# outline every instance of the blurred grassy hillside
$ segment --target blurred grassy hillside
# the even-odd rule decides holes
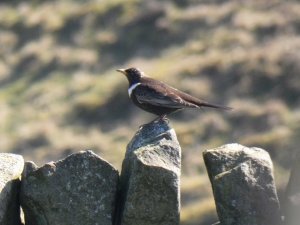
[[[277,185],[281,194],[287,180],[289,167],[300,144],[300,5],[299,1],[270,0],[254,1],[249,0],[237,1],[214,0],[210,1],[180,0],[148,1],[134,0],[42,1],[34,0],[25,2],[2,0],[0,6],[0,151],[18,153],[40,165],[46,161],[55,160],[82,149],[92,149],[119,168],[128,142],[140,125],[152,120],[153,116],[138,109],[129,101],[127,93],[127,80],[114,69],[132,66],[138,67],[153,77],[161,80],[208,101],[230,105],[235,109],[229,113],[207,109],[201,111],[187,110],[170,116],[171,124],[175,129],[183,150],[182,201],[182,225],[208,225],[216,220],[214,205],[209,182],[205,173],[201,152],[206,149],[232,142],[238,142],[245,145],[261,147],[269,151],[274,160]]]

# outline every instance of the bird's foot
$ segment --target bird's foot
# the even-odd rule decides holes
[[[162,121],[169,123],[169,118],[168,120],[167,115],[160,115],[162,116],[158,116],[153,122],[157,122]]]
[[[168,125],[169,123],[169,118],[168,120],[167,115],[163,115],[156,117],[156,118],[148,123],[144,124],[140,126],[139,125],[139,130],[141,130],[144,126],[149,124],[152,123],[160,123],[158,122],[163,121],[167,123]]]
[[[169,120],[167,117],[167,115],[165,115],[160,119],[166,122],[168,125],[170,121]]]

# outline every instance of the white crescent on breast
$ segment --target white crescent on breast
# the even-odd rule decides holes
[[[132,85],[128,88],[128,94],[130,98],[131,96],[131,95],[134,89],[142,83],[136,83]]]

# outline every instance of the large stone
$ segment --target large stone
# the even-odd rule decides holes
[[[171,129],[166,121],[160,120],[144,125],[136,134],[128,145],[125,158],[122,166],[121,181],[120,206],[117,224],[120,225],[178,225],[180,212],[180,189],[179,185],[180,179],[181,153],[181,149],[178,143],[176,135],[173,129]]]
[[[288,225],[299,225],[300,223],[300,166],[299,162],[300,158],[300,154],[297,154],[299,155],[295,158],[295,162],[292,169],[289,181],[287,186],[285,198],[285,205],[284,209],[285,213],[285,224]]]
[[[21,201],[25,216],[25,223],[31,225],[108,225],[112,225],[115,208],[115,203],[118,179],[118,172],[107,162],[102,159],[91,151],[84,151],[71,155],[64,159],[59,161],[46,164],[39,169],[32,163],[26,163],[24,174],[22,178]]]
[[[277,225],[281,224],[281,217],[278,199],[274,182],[273,173],[273,166],[269,155],[265,150],[257,148],[250,148],[237,144],[229,144],[218,148],[204,151],[203,155],[206,166],[213,190],[218,215],[222,225]]]
[[[24,161],[22,156],[13,154],[4,153],[0,153],[0,225],[17,225],[21,224],[20,217],[20,205],[19,201],[20,179],[24,165]]]

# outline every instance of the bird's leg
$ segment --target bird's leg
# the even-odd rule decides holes
[[[168,122],[170,121],[165,117],[168,115],[164,114],[162,115],[161,115],[157,117],[149,123],[153,123],[152,122],[156,123],[162,120]]]
[[[141,129],[146,125],[150,124],[151,123],[156,123],[161,120],[161,116],[159,116],[157,117],[149,122],[149,123],[144,124],[139,127],[139,129]]]
[[[159,116],[160,120],[162,120],[166,119],[166,116],[168,115],[164,114]]]
[[[164,115],[160,115],[159,117],[157,117],[158,122],[159,121],[161,120],[166,122],[169,123],[169,121],[167,117],[167,114],[162,114]]]
[[[152,123],[156,123],[160,121],[161,120],[161,116],[159,116],[157,117],[150,122],[150,123],[154,122]]]
[[[164,115],[161,115],[157,117],[153,120],[146,124],[141,125],[139,128],[140,129],[141,129],[146,125],[152,123],[157,123],[162,120],[163,121],[167,122],[168,124],[169,122],[169,121],[166,114],[162,114]]]

